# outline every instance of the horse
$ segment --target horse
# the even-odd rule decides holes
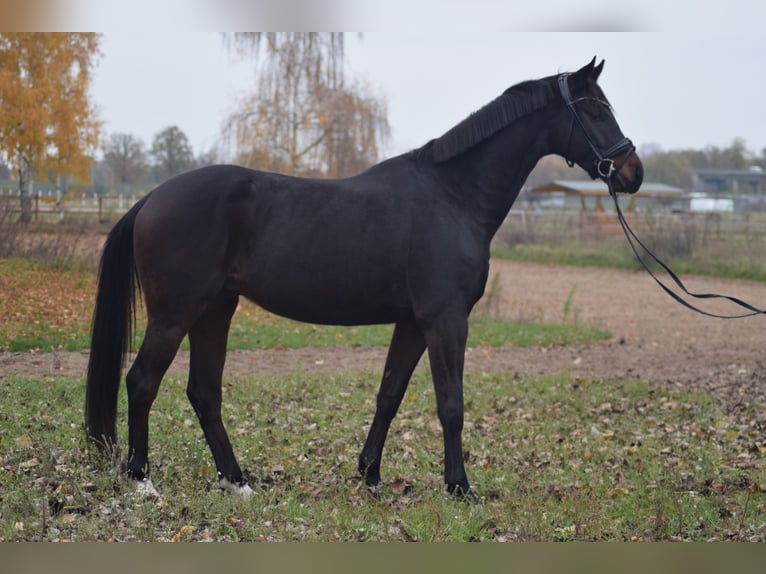
[[[462,434],[464,421],[463,372],[469,313],[485,291],[489,266],[490,243],[539,158],[555,153],[622,193],[635,193],[642,183],[643,167],[630,140],[624,136],[597,81],[605,64],[595,59],[577,71],[518,83],[437,138],[419,148],[383,161],[352,177],[337,179],[300,178],[228,165],[204,167],[177,176],[159,185],[131,208],[110,230],[100,261],[86,389],[85,422],[89,441],[106,450],[116,446],[116,410],[123,365],[133,332],[137,293],[142,292],[148,321],[143,340],[126,377],[129,431],[126,474],[140,487],[153,492],[148,463],[148,416],[164,375],[186,334],[190,342],[190,363],[187,392],[215,462],[219,487],[246,496],[252,494],[235,456],[221,416],[223,374],[230,323],[241,296],[275,314],[310,323],[340,325],[394,324],[393,332],[376,400],[374,417],[358,461],[359,472],[369,488],[379,485],[383,445],[416,366],[427,349],[444,443],[444,479],[448,492],[467,498],[475,497],[464,469]]]

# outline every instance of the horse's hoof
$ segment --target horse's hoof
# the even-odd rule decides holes
[[[368,488],[373,489],[379,485],[381,480],[379,464],[368,463],[360,461],[358,469],[359,469],[359,473]]]
[[[479,497],[470,487],[464,488],[458,485],[453,485],[455,486],[448,487],[448,492],[452,495],[459,500],[468,504],[477,504],[481,501]]]
[[[234,483],[225,478],[221,478],[219,482],[219,487],[224,490],[231,493],[235,494],[244,499],[248,499],[255,493],[247,483],[238,484]]]
[[[359,486],[364,485],[363,487],[370,496],[377,499],[380,494],[381,489],[380,484],[369,484],[362,482]]]
[[[136,495],[142,498],[160,500],[161,498],[160,494],[155,488],[150,478],[146,477],[141,480],[132,480],[135,490]]]
[[[458,495],[461,500],[467,504],[480,504],[481,500],[474,490],[469,489],[466,493],[462,493]]]

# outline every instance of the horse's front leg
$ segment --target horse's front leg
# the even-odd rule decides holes
[[[425,349],[425,342],[422,333],[413,320],[396,323],[391,342],[378,395],[375,415],[363,450],[359,458],[359,470],[369,487],[376,487],[380,480],[380,467],[384,444],[392,421],[396,414],[406,390],[412,374]]]
[[[445,466],[444,477],[449,492],[465,498],[470,498],[474,496],[470,489],[463,462],[462,433],[464,417],[463,394],[463,377],[464,357],[468,330],[467,315],[457,313],[440,317],[425,330],[425,334],[437,403],[437,413],[443,429]]]

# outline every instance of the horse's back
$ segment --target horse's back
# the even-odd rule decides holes
[[[158,299],[208,297],[223,289],[234,291],[279,314],[312,322],[349,324],[358,323],[395,322],[408,310],[406,271],[409,244],[410,208],[400,198],[402,194],[379,185],[365,185],[365,181],[302,179],[232,166],[211,166],[177,176],[155,189],[137,218],[134,239],[137,263],[143,284]]]

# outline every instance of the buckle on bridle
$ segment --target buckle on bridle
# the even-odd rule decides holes
[[[600,177],[608,179],[616,171],[615,164],[614,160],[607,158],[595,160],[595,162],[598,174]]]

